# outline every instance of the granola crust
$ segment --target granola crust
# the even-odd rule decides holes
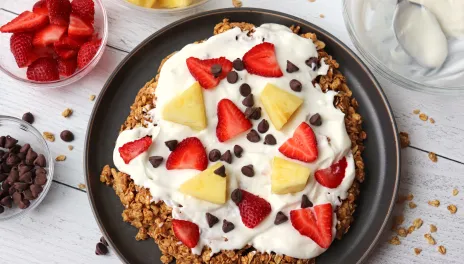
[[[161,261],[168,264],[175,259],[179,263],[209,263],[213,264],[230,263],[256,264],[261,263],[287,263],[310,264],[315,263],[315,259],[298,259],[287,256],[257,252],[250,245],[238,250],[224,250],[212,256],[210,248],[205,247],[200,255],[192,254],[189,248],[180,243],[174,234],[171,227],[172,215],[172,209],[163,202],[150,203],[151,197],[149,190],[135,185],[128,175],[106,165],[101,172],[100,181],[112,187],[125,208],[122,214],[123,220],[139,230],[135,240],[144,240],[150,237],[157,243],[162,253]],[[324,51],[325,43],[318,40],[314,33],[305,33],[300,36],[313,40],[318,50],[319,60],[325,58],[326,62],[330,67],[327,75],[318,77],[315,81],[320,84],[323,91],[332,90],[339,92],[334,101],[334,105],[345,114],[345,125],[352,144],[351,148],[355,162],[355,179],[351,187],[348,191],[348,196],[336,210],[338,221],[336,227],[336,238],[340,239],[348,231],[353,220],[353,214],[356,208],[356,201],[360,191],[360,185],[365,177],[363,160],[361,154],[364,148],[363,141],[366,137],[366,133],[362,129],[362,117],[357,113],[358,103],[347,86],[345,77],[338,70],[339,64],[329,55]],[[154,92],[156,88],[160,70],[165,61],[173,54],[171,54],[161,62],[157,76],[151,80],[139,91],[131,108],[130,114],[125,122],[121,127],[121,131],[139,126],[144,126],[145,120],[150,121],[146,113],[155,107],[155,99]],[[236,23],[225,19],[214,27],[214,35],[219,34],[235,27],[239,27],[244,31],[250,31],[255,26],[246,22]],[[300,26],[292,26],[291,30],[297,35],[300,30]]]

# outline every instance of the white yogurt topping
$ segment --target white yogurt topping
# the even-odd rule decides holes
[[[157,125],[149,124],[147,128],[137,128],[122,132],[117,139],[113,157],[114,163],[119,170],[130,175],[137,185],[149,188],[155,202],[161,200],[173,208],[173,218],[191,221],[200,226],[200,242],[191,252],[200,254],[204,246],[211,247],[213,254],[223,249],[240,249],[251,243],[259,252],[273,252],[303,259],[314,257],[326,251],[309,238],[301,235],[292,226],[290,220],[277,226],[273,222],[278,211],[283,211],[287,216],[292,209],[299,209],[302,194],[307,194],[310,200],[316,205],[330,202],[334,207],[340,204],[338,197],[344,200],[355,176],[354,161],[350,150],[351,144],[344,123],[344,114],[333,106],[335,92],[322,93],[318,84],[315,88],[310,82],[318,75],[325,75],[329,67],[324,63],[315,73],[305,64],[305,60],[311,57],[317,57],[317,51],[312,41],[298,36],[282,25],[265,24],[257,28],[251,37],[237,28],[215,36],[200,44],[189,44],[167,60],[162,69],[156,90],[156,108],[150,112]],[[206,148],[207,153],[213,149],[218,149],[223,153],[237,144],[245,149],[241,158],[233,157],[232,164],[224,163],[228,176],[228,198],[234,189],[241,188],[261,197],[271,204],[272,211],[266,219],[253,229],[248,228],[242,223],[238,208],[230,199],[222,206],[184,195],[177,190],[182,183],[199,173],[197,170],[166,170],[165,163],[154,169],[148,162],[148,157],[154,155],[163,156],[166,160],[170,153],[164,142],[171,139],[181,140],[191,136],[198,137]],[[201,59],[225,57],[231,61],[237,58],[242,58],[245,53],[257,44],[262,43],[263,39],[274,44],[278,62],[284,74],[282,78],[268,78],[249,74],[244,70],[238,72],[239,81],[233,85],[223,79],[215,89],[203,90],[208,125],[205,130],[195,131],[186,126],[163,120],[161,113],[164,106],[174,97],[180,94],[195,82],[186,65],[186,58],[193,56]],[[277,131],[270,122],[269,133],[275,136],[278,145],[270,146],[263,144],[264,134],[260,143],[251,143],[242,135],[221,144],[216,137],[217,105],[222,98],[230,98],[243,112],[245,108],[241,102],[243,98],[238,91],[240,85],[245,82],[249,84],[255,97],[255,105],[263,108],[262,117],[270,121],[259,99],[260,93],[267,83],[271,83],[304,99],[303,104],[281,131]],[[322,126],[312,127],[317,136],[319,156],[314,163],[299,163],[312,169],[312,174],[304,190],[296,194],[276,195],[271,193],[271,161],[274,156],[285,157],[278,152],[278,147],[291,137],[297,126],[307,119],[308,114],[320,113],[323,121]],[[316,169],[328,167],[342,157],[346,157],[348,165],[344,179],[340,186],[334,189],[329,189],[316,182],[313,174]],[[146,135],[152,135],[153,143],[148,151],[140,155],[126,165],[121,158],[117,148]],[[241,166],[252,164],[255,170],[255,176],[251,178],[241,175]],[[221,222],[209,229],[205,215],[208,211],[219,218]],[[304,85],[301,93],[291,91],[289,83],[291,79],[297,79]],[[223,218],[235,224],[235,229],[225,234],[221,228]],[[285,71],[287,59],[299,67],[300,71],[290,74]],[[335,238],[336,215],[333,213],[333,233]],[[259,121],[252,121],[255,130]]]

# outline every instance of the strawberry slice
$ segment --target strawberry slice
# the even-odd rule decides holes
[[[60,75],[63,76],[69,76],[73,74],[76,70],[77,66],[77,61],[74,59],[67,60],[59,59],[58,62],[58,70]]]
[[[39,58],[44,57],[53,58],[57,55],[54,53],[56,53],[52,47],[46,46],[48,47],[35,47],[33,51],[35,55]]]
[[[93,0],[73,0],[71,3],[72,9],[72,13],[75,14],[88,22],[92,24],[94,23],[94,19],[95,11],[94,4]]]
[[[33,13],[37,14],[46,15],[48,16],[49,12],[48,11],[46,0],[41,0],[37,2],[36,2],[33,7]]]
[[[16,33],[11,36],[10,41],[10,49],[14,57],[19,68],[25,67],[31,64],[38,56],[34,56],[32,43],[33,35],[32,33]]]
[[[224,142],[246,131],[252,127],[251,123],[240,110],[231,100],[227,99],[222,99],[219,103],[217,108],[218,118],[218,123],[216,129],[216,133],[217,137],[220,142]]]
[[[237,204],[239,208],[241,218],[244,225],[249,228],[253,228],[260,224],[271,212],[271,206],[269,202],[262,198],[258,196],[243,190],[240,190],[242,194],[242,200]]]
[[[151,136],[146,136],[131,142],[128,142],[118,149],[120,156],[127,165],[130,161],[135,158],[139,155],[148,150],[152,143],[152,139]]]
[[[66,49],[79,50],[81,46],[82,46],[84,42],[80,40],[76,39],[74,39],[66,35],[64,35],[61,39],[54,43],[54,47],[58,49]]]
[[[208,162],[205,149],[203,145],[199,139],[195,137],[189,137],[180,142],[176,148],[171,153],[168,158],[166,162],[166,167],[168,170],[179,169],[194,169],[202,171],[206,169]]]
[[[44,57],[45,58],[40,58],[36,60],[31,64],[28,66],[27,71],[27,78],[31,80],[42,82],[58,80],[59,78],[58,67],[57,62],[56,60],[52,58],[48,58]]]
[[[172,223],[173,231],[176,237],[185,245],[190,248],[194,248],[198,243],[200,235],[198,225],[192,222],[183,220],[172,219]]]
[[[302,122],[297,128],[294,132],[292,138],[288,139],[279,149],[280,152],[287,157],[290,158],[305,162],[312,162],[316,160],[318,156],[317,141],[314,133],[310,126],[306,123]]]
[[[50,23],[55,25],[66,26],[70,23],[69,22],[71,11],[71,3],[67,0],[46,0],[47,4],[47,8],[49,13]]]
[[[91,41],[83,44],[79,50],[77,60],[79,69],[80,68],[82,68],[86,66],[93,58],[96,54],[101,44],[101,38],[97,40]]]
[[[306,236],[310,238],[322,248],[328,248],[332,242],[332,205],[329,203],[326,204],[316,205],[313,212],[311,208],[305,208],[297,210],[292,210],[290,213],[290,217],[292,225],[301,235]]]
[[[187,66],[189,70],[192,75],[200,84],[203,88],[207,89],[211,89],[217,86],[222,79],[226,78],[228,73],[232,70],[232,62],[223,57],[211,59],[200,60],[199,58],[191,57],[186,60]],[[211,72],[211,66],[216,64],[221,65],[222,69],[220,74],[216,78]]]
[[[33,40],[33,45],[37,47],[44,47],[49,45],[52,44],[57,41],[65,34],[67,27],[65,26],[55,25],[51,24],[36,33]]]
[[[329,167],[324,169],[320,169],[315,172],[315,179],[322,185],[328,188],[336,188],[340,185],[343,180],[345,176],[345,172],[347,167],[347,161],[345,157],[342,158],[342,159],[335,163],[334,163]]]
[[[94,29],[92,25],[88,22],[84,21],[83,19],[78,16],[74,14],[71,14],[70,19],[70,21],[68,31],[69,36],[76,38],[83,38],[92,36]]]
[[[266,42],[264,42],[255,46],[251,49],[244,55],[242,60],[246,70],[251,74],[253,74],[265,77],[279,77],[284,76],[282,72],[276,58],[274,44]]]
[[[49,23],[49,18],[45,15],[37,14],[29,11],[25,11],[9,22],[1,27],[0,28],[0,32],[7,33],[12,33],[31,32],[36,31],[45,26]]]
[[[76,58],[77,56],[77,51],[68,49],[55,49],[56,54],[62,59],[66,60]],[[76,67],[77,65],[77,60],[76,62]]]

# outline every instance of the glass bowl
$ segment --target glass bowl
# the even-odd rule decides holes
[[[345,24],[351,39],[361,55],[374,70],[383,77],[396,84],[408,89],[435,94],[448,94],[453,95],[457,94],[464,95],[464,65],[462,62],[464,59],[464,39],[452,39],[448,38],[448,44],[449,54],[443,66],[438,69],[428,69],[421,66],[410,57],[403,49],[396,39],[392,25],[394,12],[398,0],[343,0],[343,12]]]
[[[20,209],[13,203],[12,209],[4,207],[4,212],[0,214],[0,221],[14,218],[22,216],[33,210],[40,204],[46,195],[52,183],[54,171],[54,161],[46,142],[39,131],[28,123],[16,118],[0,115],[0,136],[5,136],[9,135],[17,139],[19,145],[23,145],[29,143],[34,150],[39,154],[43,154],[45,156],[47,163],[45,168],[47,171],[47,183],[43,186],[43,190],[40,194],[37,199],[31,201],[29,207],[25,209]]]
[[[97,65],[103,54],[106,46],[108,35],[108,19],[106,11],[101,0],[93,0],[95,4],[95,20],[94,25],[95,31],[102,40],[101,45],[93,59],[83,68],[76,70],[76,72],[70,76],[66,77],[60,77],[60,80],[45,82],[38,82],[27,79],[26,74],[27,68],[18,68],[18,67],[12,53],[11,54],[9,45],[11,34],[7,33],[0,33],[0,70],[8,76],[29,86],[43,88],[59,88],[74,83],[89,73]],[[17,16],[12,14],[11,15],[1,16],[0,19],[0,25],[3,25],[12,19]],[[30,11],[36,0],[30,2]],[[3,6],[0,2],[0,8]]]
[[[193,0],[192,4],[186,7],[168,9],[166,8],[148,8],[136,5],[126,0],[116,0],[116,2],[125,7],[141,11],[143,11],[155,14],[165,14],[167,15],[172,14],[183,13],[189,11],[194,8],[204,4],[210,1],[211,0]]]

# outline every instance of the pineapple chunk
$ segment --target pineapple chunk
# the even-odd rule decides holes
[[[227,182],[227,177],[221,177],[213,172],[224,164],[219,162],[208,168],[199,174],[183,183],[180,187],[179,191],[187,195],[189,195],[202,200],[217,204],[223,204],[226,202]]]
[[[166,104],[163,110],[162,114],[164,119],[169,121],[188,126],[195,130],[201,130],[205,128],[207,124],[206,119],[205,107],[203,98],[202,89],[199,83],[197,82],[190,87],[181,94]]]
[[[277,130],[281,130],[282,128],[288,121],[293,114],[300,106],[304,101],[300,98],[269,83],[268,83],[261,93],[261,100],[267,113],[269,116],[274,126]]]
[[[148,8],[154,7],[152,6],[158,1],[156,0],[126,0],[136,5]]]
[[[271,183],[271,189],[272,193],[279,194],[295,193],[301,191],[305,188],[311,172],[310,169],[297,163],[278,157],[274,157],[272,166]]]
[[[167,8],[173,8],[186,7],[192,4],[193,2],[193,0],[158,0],[157,3],[156,7]]]

